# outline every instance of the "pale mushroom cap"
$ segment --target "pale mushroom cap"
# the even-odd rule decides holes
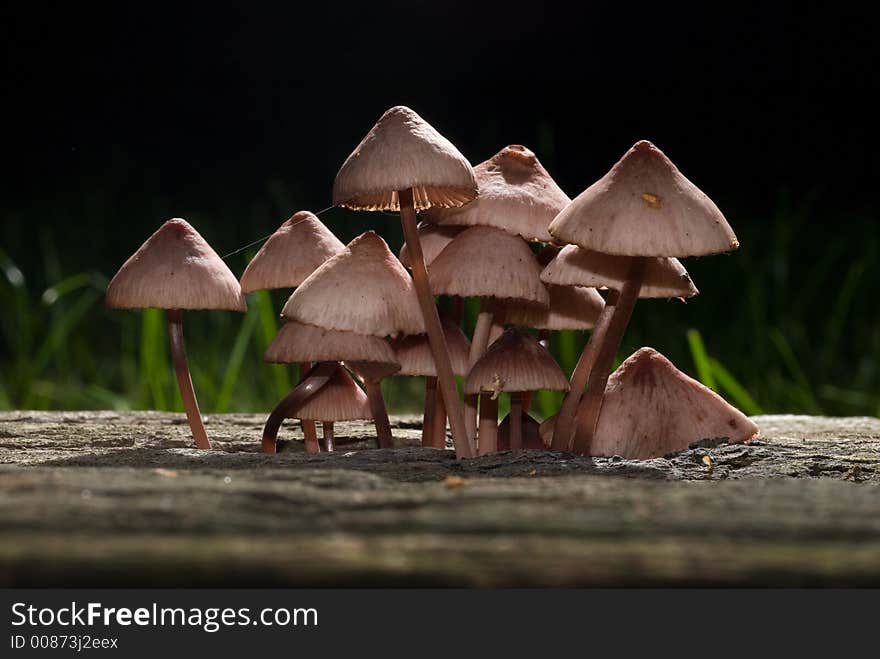
[[[567,391],[568,382],[564,374],[549,352],[531,335],[516,328],[512,328],[505,331],[501,337],[490,345],[485,354],[474,364],[465,381],[464,390],[466,394],[477,394],[483,392],[526,392],[544,389]]]
[[[615,256],[584,249],[574,245],[568,245],[545,267],[541,274],[541,280],[546,283],[567,286],[577,285],[598,288],[605,287],[617,290],[621,290],[626,280],[631,261],[630,257]],[[698,291],[681,262],[671,257],[653,257],[647,259],[643,282],[639,294],[639,298],[687,298],[697,295]]]
[[[372,415],[367,397],[363,390],[358,386],[343,367],[339,365],[325,385],[306,401],[304,405],[293,416],[298,419],[321,421],[341,421],[365,419],[371,419]]]
[[[426,266],[431,264],[439,254],[456,236],[462,232],[463,228],[455,226],[440,226],[426,222],[421,222],[418,226],[419,240]],[[408,245],[404,243],[400,252],[399,259],[405,267],[411,268]]]
[[[282,326],[265,353],[264,359],[268,362],[283,363],[317,362],[355,360],[370,362],[379,362],[399,366],[393,351],[387,341],[379,337],[351,332],[326,329],[290,320]]]
[[[387,110],[342,165],[336,177],[333,188],[333,204],[356,210],[376,210],[399,211],[398,191],[412,188],[415,210],[425,210],[432,207],[446,208],[460,206],[473,200],[477,195],[477,185],[471,165],[457,148],[410,108],[399,106]]]
[[[660,150],[647,140],[635,144],[608,173],[573,200],[550,224],[549,232],[560,241],[609,254],[636,256],[679,257],[708,255],[735,250],[740,244],[721,212],[711,200],[682,174]]]
[[[246,302],[238,281],[223,261],[194,228],[183,219],[175,218],[164,223],[123,265],[110,282],[105,296],[109,307],[135,309],[153,308],[172,309],[220,309],[246,312]]]
[[[541,330],[586,330],[594,327],[604,307],[604,300],[595,289],[577,286],[560,286],[551,284],[547,286],[550,298],[549,308],[527,303],[510,302],[504,307],[504,322],[513,325]]]
[[[474,173],[479,187],[479,197],[474,201],[460,208],[431,210],[425,216],[428,220],[442,225],[489,226],[501,229],[530,241],[549,242],[552,238],[548,230],[549,224],[571,201],[549,174],[532,151],[521,145],[509,145],[488,160],[474,167]]]
[[[725,438],[731,443],[747,442],[757,436],[759,429],[751,420],[710,389],[679,371],[668,359],[652,348],[643,347],[628,358],[608,380],[601,411],[591,449],[591,455],[604,456],[618,455],[631,459],[648,459],[687,449],[692,443],[709,438]]]
[[[244,293],[267,289],[292,288],[298,286],[318,267],[325,261],[345,249],[343,244],[313,213],[306,211],[299,211],[281,225],[264,244],[247,266],[241,278],[241,285]]]
[[[437,373],[435,364],[428,339],[426,334],[400,336],[391,343],[397,359],[402,365],[398,375],[405,375],[435,377]],[[448,318],[441,318],[441,324],[448,348],[454,374],[463,377],[467,375],[470,343],[460,328]]]
[[[402,265],[390,251],[384,240],[373,232],[366,232],[356,238],[341,252],[324,263],[307,278],[289,298],[282,311],[284,318],[325,328],[378,336],[395,336],[400,333],[409,334],[423,333],[425,328],[412,280]]]
[[[463,231],[436,257],[428,271],[431,289],[434,293],[467,297],[490,297],[523,300],[545,305],[549,304],[549,294],[540,279],[540,265],[528,245],[522,238],[491,227],[476,226]]]

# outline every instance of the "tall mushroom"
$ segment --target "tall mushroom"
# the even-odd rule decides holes
[[[608,313],[607,327],[590,374],[587,392],[581,403],[583,410],[578,419],[578,433],[575,450],[588,454],[614,356],[618,349],[645,277],[646,257],[683,257],[716,254],[736,249],[739,243],[720,210],[709,198],[684,176],[660,150],[647,140],[635,144],[608,173],[573,200],[551,223],[549,231],[559,241],[604,253],[629,258],[626,279],[616,300],[605,302]]]
[[[457,458],[473,456],[473,448],[467,434],[457,388],[433,295],[430,288],[416,224],[416,212],[435,207],[445,208],[461,206],[477,198],[477,185],[470,164],[449,141],[409,108],[398,106],[387,110],[347,159],[338,172],[333,189],[334,204],[355,210],[399,211],[403,230],[412,263],[412,276],[425,327],[438,370],[438,381],[448,409]]]
[[[382,238],[373,232],[365,232],[349,243],[343,251],[328,260],[310,275],[289,298],[282,311],[284,318],[324,328],[381,337],[424,333],[425,329],[412,280]],[[391,447],[393,440],[379,382],[373,377],[367,377],[365,382],[375,420],[378,440],[381,447]]]
[[[542,389],[566,391],[568,387],[568,382],[563,372],[548,351],[531,335],[517,328],[510,328],[496,340],[470,370],[465,382],[465,393],[481,395],[479,446],[481,455],[497,451],[497,397],[502,392],[509,392],[511,405],[510,420],[510,450],[520,450],[522,446],[522,399],[524,394]]]
[[[480,298],[481,306],[471,343],[469,358],[471,368],[485,352],[489,341],[497,300],[509,301],[516,300],[546,307],[549,303],[549,294],[540,279],[540,265],[526,242],[520,237],[492,227],[472,226],[453,239],[433,261],[429,273],[432,289],[445,295]],[[468,433],[475,436],[477,427],[477,396],[466,397],[465,417]]]
[[[246,312],[246,302],[238,281],[220,258],[196,230],[183,219],[175,218],[164,223],[123,265],[110,282],[106,295],[107,306],[118,308],[159,308],[168,310],[170,345],[180,391],[190,428],[198,448],[209,449],[211,445],[201,417],[188,366],[182,326],[182,312],[186,309],[222,309]]]

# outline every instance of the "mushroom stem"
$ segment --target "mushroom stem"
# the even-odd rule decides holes
[[[464,300],[458,296],[452,296],[450,299],[450,318],[457,326],[461,326],[463,318]]]
[[[182,309],[173,309],[168,311],[169,332],[171,351],[176,373],[179,388],[185,409],[188,422],[197,447],[201,449],[210,449],[211,445],[201,417],[188,366],[182,324]]]
[[[539,330],[538,334],[539,342],[544,348],[549,350],[549,343],[551,334],[551,330]]]
[[[393,448],[394,444],[391,429],[390,423],[381,389],[381,383],[369,380],[365,380],[366,391],[374,421],[377,435],[377,448]]]
[[[604,307],[587,343],[583,349],[577,364],[571,376],[569,390],[564,399],[556,418],[556,422],[551,445],[551,450],[559,452],[570,451],[575,428],[575,420],[579,405],[589,380],[598,351],[602,344],[614,311],[618,302],[619,294],[618,290],[610,289]]]
[[[315,421],[310,421],[312,422],[302,424],[304,439],[304,445],[305,449],[308,454],[316,454],[320,452],[320,446]]]
[[[518,392],[514,392],[510,394],[510,413],[509,411],[510,421],[509,427],[510,435],[510,447],[511,451],[516,452],[521,451],[523,447],[522,436],[522,413],[523,409],[522,400],[522,393]]]
[[[478,445],[478,455],[487,455],[497,452],[498,436],[498,406],[497,399],[493,399],[491,394],[480,394],[479,409],[480,420],[479,424]]]
[[[438,375],[439,388],[442,393],[448,411],[457,458],[468,458],[474,456],[474,449],[468,435],[457,387],[445,338],[431,291],[417,228],[412,188],[408,188],[398,192],[401,220],[405,240],[409,248],[412,276]]]
[[[494,317],[494,309],[489,300],[480,299],[480,310],[475,327],[470,347],[468,362],[469,370],[486,351],[488,344]],[[476,437],[477,425],[477,407],[478,395],[465,395],[465,421],[470,439],[472,440]]]
[[[322,421],[323,443],[323,450],[327,452],[332,452],[335,450],[334,435],[334,423],[331,421]]]
[[[446,408],[442,393],[438,391],[435,398],[435,405],[432,416],[431,448],[445,449],[446,445],[446,438],[447,416]]]
[[[317,433],[316,422],[312,420],[301,420],[300,422],[302,427],[303,433],[307,441],[309,437],[317,437]],[[307,362],[298,363],[299,371],[299,381],[301,383],[311,368],[311,363]]]
[[[425,380],[425,397],[422,434],[421,443],[422,447],[431,447],[434,445],[432,440],[433,424],[437,394],[437,378],[429,376]]]
[[[589,455],[592,442],[599,416],[607,382],[613,363],[640,292],[647,262],[646,257],[633,257],[617,303],[614,307],[605,335],[601,342],[589,379],[589,383],[586,394],[578,407],[577,426],[574,443],[574,452],[584,455]]]
[[[323,387],[333,374],[338,364],[334,362],[322,362],[313,368],[302,382],[297,385],[276,407],[269,416],[264,427],[262,439],[262,452],[267,453],[276,453],[277,433],[284,419],[293,416],[306,401],[310,397]],[[314,438],[314,451],[309,451],[309,442],[308,435],[306,435],[306,449],[310,452],[317,452],[318,446],[316,432]]]

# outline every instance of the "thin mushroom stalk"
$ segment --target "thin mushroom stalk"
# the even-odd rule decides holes
[[[438,312],[430,288],[417,228],[412,187],[398,192],[401,221],[406,243],[410,250],[413,280],[438,375],[439,389],[447,407],[457,458],[469,458],[474,456],[474,448],[467,431],[462,406]]]
[[[435,406],[432,415],[431,447],[439,449],[445,449],[446,443],[447,411],[443,397],[440,392],[436,392],[435,401]]]
[[[322,449],[327,452],[333,452],[335,449],[334,422],[330,421],[322,421],[323,443]]]
[[[300,421],[303,433],[306,440],[306,445],[307,451],[312,446],[317,446],[317,429],[315,421],[304,419]],[[298,382],[302,382],[306,375],[311,369],[312,365],[308,362],[303,362],[298,364],[299,371]],[[310,442],[313,438],[314,443]]]
[[[523,394],[520,392],[514,392],[510,394],[510,422],[509,426],[510,432],[510,450],[513,452],[519,452],[523,449],[522,432]]]
[[[377,434],[377,444],[378,448],[393,448],[394,444],[391,429],[390,422],[381,389],[381,382],[365,379],[364,382],[369,403]]]
[[[471,343],[468,362],[468,368],[472,367],[486,351],[494,318],[494,306],[489,299],[481,299],[480,304],[480,310],[475,327]],[[465,422],[471,441],[476,437],[477,427],[477,411],[478,395],[465,395]]]
[[[176,373],[179,388],[184,405],[188,422],[197,447],[201,449],[210,449],[211,445],[204,426],[193,387],[187,359],[182,324],[182,309],[173,309],[168,311],[169,332],[171,351]]]
[[[490,454],[497,453],[498,448],[498,406],[497,399],[494,394],[488,393],[483,393],[479,395],[480,399],[479,404],[479,413],[478,454],[482,456]]]
[[[619,298],[619,292],[611,288],[602,312],[579,359],[570,379],[570,388],[564,398],[556,419],[556,424],[552,439],[551,450],[559,452],[570,451],[575,430],[575,421],[579,406],[590,378],[598,352],[603,342]]]
[[[277,433],[285,418],[293,416],[304,403],[327,383],[337,367],[336,362],[323,362],[314,367],[300,383],[277,405],[268,418],[264,427],[262,439],[262,453],[275,453],[277,445]],[[309,452],[318,452],[318,442],[316,433],[313,439],[314,451],[309,450],[308,442],[306,447]]]
[[[432,436],[434,425],[434,416],[436,407],[437,391],[437,377],[427,376],[425,379],[425,399],[423,417],[423,422],[421,444],[424,447],[431,447],[434,445]]]
[[[647,262],[646,257],[633,257],[627,274],[627,278],[612,312],[590,373],[587,391],[578,408],[577,417],[577,426],[574,441],[574,452],[584,455],[589,455],[614,357],[618,350],[640,292]]]

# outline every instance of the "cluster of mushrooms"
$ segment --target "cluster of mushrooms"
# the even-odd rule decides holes
[[[245,294],[262,289],[295,288],[280,313],[285,322],[264,356],[268,362],[299,364],[300,382],[269,416],[262,436],[262,451],[275,453],[279,428],[285,418],[300,419],[308,453],[334,450],[334,421],[373,419],[379,448],[394,445],[380,384],[384,378],[401,375],[426,377],[422,446],[445,449],[448,423],[458,458],[526,448],[641,459],[664,455],[709,437],[744,443],[758,434],[755,424],[709,389],[684,374],[654,348],[640,348],[611,375],[613,361],[638,298],[690,298],[698,292],[678,258],[715,254],[737,249],[738,241],[719,209],[652,143],[640,140],[604,176],[571,201],[528,148],[512,144],[474,168],[451,143],[408,107],[394,107],[384,114],[339,169],[333,188],[333,204],[355,211],[399,211],[406,243],[397,258],[378,234],[367,231],[344,246],[314,214],[301,210],[280,226],[250,262],[239,281],[197,231],[181,218],[165,222],[121,268],[109,285],[106,302],[114,308],[167,308],[172,353],[182,398],[197,447],[210,448],[190,378],[182,333],[183,309],[246,310]],[[551,331],[593,330],[569,382],[546,347]],[[539,424],[528,413],[532,395],[539,390],[566,391],[559,413]],[[470,342],[461,329],[463,298],[478,298],[480,311]],[[510,397],[510,415],[498,423],[498,397],[503,393]],[[449,296],[449,315],[440,317],[436,296]],[[463,400],[455,378],[463,378]]]

